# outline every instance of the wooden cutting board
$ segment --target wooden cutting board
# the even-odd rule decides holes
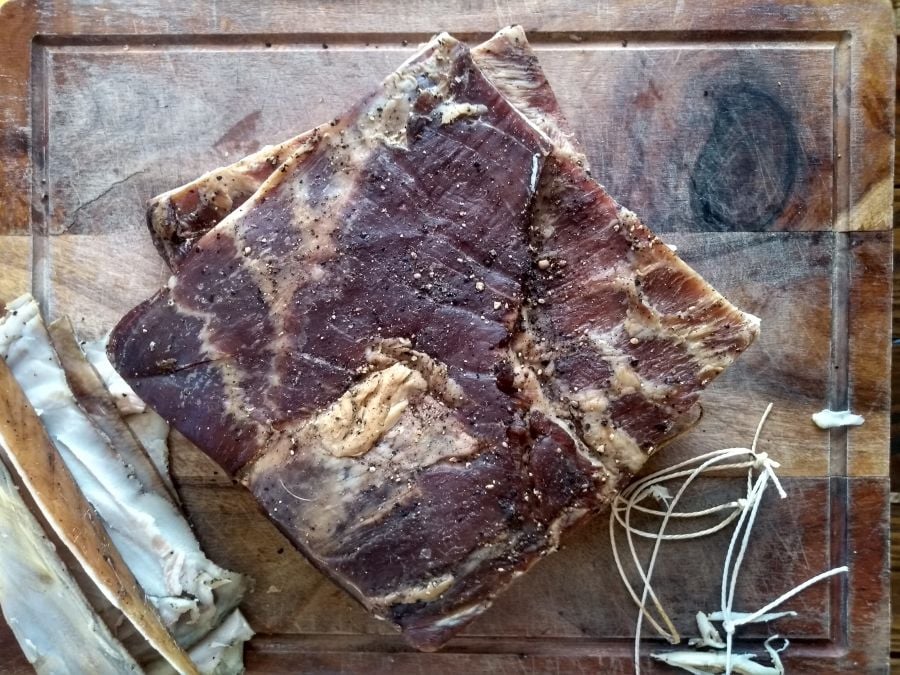
[[[885,3],[651,0],[646,2],[437,1],[344,3],[145,0],[90,3],[74,0],[0,1],[0,301],[30,290],[51,319],[69,313],[82,335],[97,336],[167,279],[144,226],[144,201],[207,170],[320,123],[347,108],[433,33],[444,29],[475,43],[509,22],[523,24],[600,180],[736,304],[762,318],[762,338],[705,394],[702,424],[656,458],[657,465],[716,448],[748,444],[766,402],[776,404],[761,447],[782,462],[789,500],[767,499],[748,559],[738,605],[752,610],[821,570],[848,563],[851,575],[813,588],[789,604],[802,614],[776,626],[793,640],[785,662],[790,672],[885,672],[888,652],[887,502],[894,39],[891,7]],[[257,579],[244,608],[258,635],[246,649],[250,672],[460,673],[629,672],[635,611],[614,574],[603,518],[583,527],[438,654],[413,653],[389,627],[375,621],[306,563],[259,513],[248,495],[188,444],[175,438],[174,471],[192,521],[214,560]],[[714,609],[727,535],[672,547],[657,577],[681,630],[691,636],[693,612]],[[810,414],[828,406],[865,415],[862,428],[824,432],[811,425]],[[26,671],[26,663],[5,626],[0,632],[0,672]],[[711,496],[737,495],[741,480],[721,478],[706,483]],[[646,652],[664,646],[648,638]]]

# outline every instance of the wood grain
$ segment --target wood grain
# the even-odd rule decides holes
[[[602,94],[563,99],[563,107],[587,153],[596,178],[623,204],[641,205],[641,217],[657,232],[801,230],[831,230],[836,218],[832,181],[835,170],[834,139],[836,120],[833,109],[816,103],[834,99],[835,52],[844,48],[836,36],[811,39],[776,38],[763,49],[737,40],[706,40],[694,47],[663,39],[657,41],[635,37],[622,49],[621,42],[584,50],[541,50],[542,64],[557,90],[576,91],[580,86]],[[597,125],[597,116],[609,121]]]
[[[0,235],[0,288],[0,303],[4,304],[12,300],[28,290],[31,284],[31,254],[32,240],[30,235]]]
[[[849,236],[836,232],[886,230],[891,223],[894,41],[888,4],[828,1],[734,0],[725,10],[712,2],[468,2],[451,11],[439,0],[408,2],[401,21],[389,0],[347,4],[276,1],[259,5],[230,0],[194,5],[169,0],[111,1],[100,7],[67,1],[12,2],[0,6],[0,103],[0,194],[14,196],[0,220],[0,235],[33,233],[34,237],[0,238],[0,263],[14,261],[0,276],[0,300],[32,289],[52,318],[69,313],[82,336],[97,337],[168,278],[142,224],[145,199],[267,143],[277,142],[330,117],[353,101],[432,32],[442,28],[474,40],[509,22],[523,23],[602,182],[678,247],[684,257],[737,304],[763,317],[762,339],[704,396],[705,416],[698,428],[660,455],[659,462],[748,441],[767,402],[777,404],[762,446],[782,461],[793,495],[789,504],[774,505],[760,551],[751,568],[759,599],[824,568],[851,560],[853,575],[799,598],[807,620],[782,626],[796,638],[787,667],[794,672],[883,672],[887,653],[886,588],[887,303],[890,239],[877,232]],[[599,522],[582,529],[440,655],[416,655],[310,567],[261,515],[250,497],[185,440],[173,436],[173,470],[194,525],[214,559],[258,579],[245,608],[261,635],[249,645],[247,662],[253,672],[341,671],[402,672],[628,672],[631,608],[611,579]],[[709,589],[677,576],[680,567],[711,572],[712,541],[660,569],[668,587],[684,587],[675,609],[684,626]],[[808,423],[811,412],[845,400],[869,419],[863,429],[825,434]],[[17,652],[0,627],[0,655]],[[771,575],[772,559],[783,573]]]
[[[890,562],[891,574],[891,637],[890,646],[892,659],[900,660],[900,613],[898,609],[900,605],[900,570],[900,504],[891,504]]]
[[[4,160],[0,165],[0,190],[4,203],[0,211],[0,235],[26,234],[30,232],[32,165],[30,154],[32,141],[31,126],[31,100],[29,86],[30,79],[31,41],[37,32],[38,14],[34,7],[22,2],[8,2],[0,5],[0,103],[0,152]]]
[[[890,406],[891,388],[886,374],[891,370],[891,296],[893,232],[869,232],[850,235],[847,247],[849,270],[848,316],[849,330],[848,392],[846,400],[848,408],[864,416],[866,421],[862,427],[845,430],[839,434],[832,433],[832,443],[836,444],[847,438],[847,474],[855,476],[884,476],[889,474]]]
[[[891,389],[890,477],[892,496],[900,490],[900,339],[900,267],[900,240],[895,233],[893,244],[892,342]],[[900,507],[892,498],[890,531],[891,595],[891,672],[900,672]],[[900,161],[899,139],[895,145],[895,182],[893,219],[895,230],[900,224],[900,174],[897,170],[897,166]],[[900,1],[894,0],[897,34],[900,36]],[[898,63],[897,77],[895,81],[895,92],[900,90],[900,63]],[[900,55],[900,37],[897,38],[896,49]],[[895,107],[895,117],[899,113]]]
[[[891,461],[891,492],[900,492],[900,238],[895,234],[894,240],[893,269],[892,335],[893,339],[892,354]],[[900,138],[895,145],[895,169],[894,173],[895,181],[893,219],[895,229],[900,227],[900,173],[897,169],[900,164]],[[892,652],[897,652],[900,656],[900,629],[896,628],[900,615],[900,602],[893,603],[895,627],[892,631]],[[892,563],[893,581],[892,590],[900,588],[900,564]],[[895,24],[898,36],[900,36],[900,1],[894,0]],[[900,518],[895,506],[891,526],[892,538],[900,526]],[[900,62],[898,62],[897,77],[895,81],[895,92],[900,93]],[[898,37],[896,49],[900,57],[900,37]],[[895,119],[900,117],[900,109],[895,108]],[[892,562],[894,559],[893,553],[897,549],[892,547]]]

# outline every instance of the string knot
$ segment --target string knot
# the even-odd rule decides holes
[[[754,468],[759,470],[764,469],[770,468],[774,460],[771,460],[766,452],[752,452],[754,459]]]

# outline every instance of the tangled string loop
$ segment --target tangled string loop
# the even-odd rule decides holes
[[[681,637],[652,586],[651,581],[662,542],[697,539],[716,533],[737,521],[726,553],[721,582],[721,610],[710,613],[698,612],[697,621],[700,637],[690,640],[690,646],[716,649],[720,651],[676,651],[651,655],[656,659],[693,673],[721,672],[730,675],[734,672],[752,675],[783,675],[785,671],[779,655],[790,644],[785,638],[779,650],[771,646],[779,636],[770,637],[763,646],[771,662],[770,666],[757,663],[755,654],[734,654],[732,640],[738,627],[752,623],[769,622],[796,612],[771,612],[786,601],[819,581],[849,570],[844,566],[821,573],[788,591],[755,612],[735,612],[733,605],[739,575],[749,544],[750,534],[766,489],[771,482],[782,499],[788,497],[775,472],[781,465],[763,452],[757,452],[757,445],[764,425],[773,407],[769,403],[759,422],[750,448],[728,448],[707,453],[651,474],[631,484],[614,499],[609,520],[609,534],[616,566],[626,589],[638,608],[634,647],[635,673],[640,674],[640,641],[644,619],[660,635],[672,644],[681,643]],[[676,507],[689,487],[702,473],[747,470],[747,491],[745,496],[726,503],[694,511],[677,511]],[[724,514],[716,524],[685,533],[669,534],[666,530],[671,519],[688,521],[717,515]],[[624,568],[617,535],[618,528],[624,530],[627,547],[642,587],[639,596]],[[634,512],[661,519],[659,527],[654,533],[631,525]],[[637,552],[635,537],[654,540],[646,565]],[[664,510],[643,505],[650,497],[665,505]],[[665,484],[683,479],[673,497]],[[721,622],[725,635],[724,641],[714,625],[713,621]]]

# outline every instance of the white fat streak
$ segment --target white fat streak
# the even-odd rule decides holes
[[[410,482],[419,471],[440,461],[463,461],[478,450],[478,443],[455,416],[449,414],[445,403],[426,393],[415,405],[406,407],[390,429],[362,457],[334,457],[324,444],[312,421],[308,420],[287,431],[280,442],[252,464],[248,478],[251,487],[257,495],[260,485],[282,493],[272,512],[273,518],[289,509],[295,529],[306,532],[305,538],[313,549],[328,548],[334,543],[337,529],[348,527],[348,513],[359,506],[359,495],[371,488],[384,489],[385,495],[369,510],[355,516],[350,526],[352,530],[370,527],[413,489]],[[296,464],[301,472],[312,471],[317,477],[315,483],[292,483],[279,477],[295,474],[290,470]],[[303,452],[295,452],[289,441],[292,437]],[[438,422],[446,430],[436,435],[433,430]]]
[[[719,327],[717,323],[678,332],[664,326],[664,316],[659,310],[646,304],[636,290],[633,281],[635,271],[630,261],[623,261],[615,267],[598,269],[590,276],[590,281],[626,293],[633,308],[628,311],[622,324],[609,331],[600,331],[587,326],[586,336],[612,368],[613,374],[610,384],[612,398],[638,392],[651,400],[664,403],[672,387],[643,378],[630,364],[629,359],[615,345],[624,336],[640,340],[656,339],[662,336],[679,343],[695,363],[702,365],[701,377],[713,377],[731,362],[729,353],[717,353],[706,346],[704,341]],[[592,433],[587,434],[586,440],[591,447],[607,446],[607,453],[617,457],[632,471],[639,469],[646,459],[646,455],[628,433],[615,429],[601,427],[602,410],[609,402],[589,391],[571,396],[581,403],[587,420],[591,422]],[[611,221],[606,227],[640,227],[637,216],[624,208],[619,208],[617,219]],[[640,268],[639,273],[645,274],[660,266],[683,265],[674,255],[668,255]],[[759,319],[753,315],[737,313],[746,321],[749,330],[759,325]],[[724,300],[711,287],[703,306]],[[544,227],[552,236],[552,223],[544,223]],[[695,311],[702,311],[703,307],[698,306]]]
[[[306,132],[277,145],[268,145],[230,165],[219,167],[207,172],[190,183],[169,190],[158,195],[154,201],[161,205],[174,201],[190,190],[197,190],[200,195],[207,203],[210,199],[210,191],[216,191],[222,182],[216,179],[221,175],[226,183],[238,182],[249,188],[252,184],[248,176],[266,164],[271,165],[274,159],[281,155],[285,156],[291,153],[306,140]]]
[[[501,30],[486,42],[472,49],[472,57],[484,75],[518,114],[543,136],[554,144],[556,151],[568,156],[582,166],[588,168],[587,158],[572,144],[572,134],[565,128],[567,124],[561,117],[547,114],[543,108],[532,103],[532,92],[542,86],[543,82],[535,79],[529,60],[531,53],[524,31],[520,26],[511,26]],[[517,51],[520,58],[507,58],[503,42]]]
[[[189,655],[201,675],[230,675],[244,672],[243,653],[243,644],[254,636],[254,631],[239,610],[234,610],[222,623],[190,649]],[[146,668],[146,675],[168,675],[174,672],[166,662],[156,662]]]
[[[639,392],[651,400],[664,401],[671,388],[645,379],[630,365],[626,356],[613,346],[611,333],[589,329],[586,336],[594,345],[601,356],[611,365],[613,372],[608,391],[586,390],[570,393],[570,397],[578,403],[584,421],[589,423],[590,429],[582,432],[584,442],[592,451],[605,456],[604,466],[615,475],[619,472],[615,465],[620,462],[631,472],[637,472],[647,460],[648,455],[628,432],[611,425],[605,425],[600,422],[609,422],[605,414],[611,399]],[[621,276],[612,275],[608,272],[602,272],[608,283],[632,295],[635,302],[639,302],[634,292],[634,284],[626,282]],[[538,407],[546,414],[550,414],[559,425],[568,430],[568,425],[548,411],[553,407],[541,394],[542,401]],[[518,351],[523,350],[520,344],[510,351],[510,358],[516,361]],[[569,431],[570,435],[577,441],[578,436]],[[615,481],[606,483],[611,487]],[[592,457],[592,453],[587,453],[586,457]],[[626,316],[626,323],[632,319]],[[526,313],[526,326],[529,321]]]
[[[225,608],[218,608],[213,590],[229,595],[239,592],[244,583],[240,576],[219,567],[206,558],[183,515],[165,498],[147,490],[134,476],[129,466],[121,461],[78,406],[69,388],[33,299],[26,295],[7,306],[8,314],[0,322],[0,357],[4,358],[32,406],[36,409],[50,437],[79,487],[104,521],[113,543],[168,627],[172,629],[180,644],[189,646],[216,624]]]
[[[177,494],[169,469],[169,458],[170,454],[168,444],[169,426],[159,414],[149,408],[145,412],[136,414],[128,415],[124,417],[126,423],[146,450],[149,457],[172,494]]]
[[[215,348],[214,341],[210,339],[209,325],[215,317],[212,312],[194,309],[182,303],[178,307],[179,313],[200,320],[202,324],[199,335],[205,357],[219,370],[223,381],[239,383],[230,389],[230,395],[225,399],[226,412],[236,420],[249,421],[252,427],[255,423],[248,413],[250,405],[242,394],[243,389],[240,385],[244,374],[238,369],[233,367],[228,356]],[[240,223],[249,211],[258,204],[261,195],[266,195],[285,179],[286,172],[275,169],[252,196],[218,223],[211,231],[231,239],[239,256],[246,247],[238,232]],[[288,167],[316,147],[319,137],[312,130],[274,147],[291,154],[282,164],[283,168]],[[159,200],[174,198],[188,189],[197,189],[222,171],[233,171],[227,167],[207,173],[191,183],[163,194]],[[259,271],[262,266],[252,259],[246,259],[245,267],[253,276],[263,293],[271,295],[272,289],[267,276]],[[272,157],[265,148],[234,165],[239,172],[242,166],[254,166]],[[180,282],[178,275],[174,274],[167,279],[166,288],[172,293],[178,289]],[[277,317],[283,313],[272,307],[271,316]],[[263,431],[257,427],[255,436],[259,439]],[[208,231],[204,238],[210,237]],[[170,294],[169,303],[173,302]]]
[[[242,371],[234,366],[233,362],[229,355],[217,349],[214,343],[210,338],[209,326],[214,316],[211,312],[193,309],[182,303],[178,305],[178,314],[198,319],[203,323],[199,332],[199,337],[206,362],[209,367],[215,367],[224,382],[240,382],[243,376]],[[252,408],[241,394],[243,390],[239,385],[230,389],[231,396],[225,399],[226,413],[231,415],[234,419],[248,422],[251,428],[256,425],[255,420],[251,419],[248,410]],[[179,278],[174,275],[169,279],[168,288],[170,292],[174,292],[180,282]],[[257,426],[254,430],[258,441],[264,431]],[[173,304],[174,300],[170,296],[168,301]]]
[[[584,439],[587,444],[598,452],[609,458],[614,464],[623,464],[630,472],[635,473],[643,466],[649,456],[648,452],[644,451],[628,432],[614,425],[604,414],[588,411],[583,416],[582,420],[590,425],[590,430],[584,430]],[[601,423],[608,420],[607,426]]]
[[[295,255],[315,253],[304,267],[308,272],[293,276],[286,271],[278,274],[278,290],[277,294],[264,261],[256,253],[244,262],[270,304],[270,316],[275,319],[273,353],[286,352],[290,336],[280,321],[291,313],[283,311],[297,289],[310,281],[322,282],[311,273],[318,268],[315,258],[328,257],[333,247],[333,233],[339,222],[335,216],[343,211],[347,201],[353,194],[354,175],[338,170],[314,207],[308,197],[309,180],[300,185],[292,181],[293,165],[322,143],[328,143],[336,165],[361,166],[374,150],[383,146],[405,148],[407,121],[420,88],[419,75],[426,74],[437,80],[428,92],[439,98],[446,98],[449,87],[449,68],[443,65],[450,57],[457,41],[444,32],[432,39],[385,79],[379,92],[367,101],[367,106],[356,118],[319,126],[260,187],[253,196],[219,223],[215,230],[233,235],[238,252],[247,248],[240,235],[242,222],[246,215],[282,183],[291,182],[294,210],[294,222],[303,224],[298,228],[300,239]],[[240,395],[241,387],[234,387],[227,403],[229,411],[237,419],[246,419],[246,403]],[[485,106],[473,106],[448,101],[446,111],[449,115],[487,111]],[[516,111],[537,134],[549,140],[544,131],[529,117]],[[533,159],[532,190],[537,183],[540,154]],[[280,383],[280,375],[274,367],[269,379],[273,391]],[[212,351],[206,332],[201,330],[201,340]],[[240,380],[240,372],[228,373],[229,378]]]
[[[663,329],[662,322],[664,315],[654,308],[641,301],[632,285],[628,292],[632,301],[640,305],[650,316],[649,320],[630,315],[626,327],[630,336],[640,339],[669,334],[681,342],[688,353],[696,363],[703,365],[703,372],[712,377],[728,366],[734,360],[729,351],[718,352],[706,346],[707,339],[721,328],[718,323],[707,323],[684,329]],[[651,263],[638,268],[638,273],[644,275],[660,267],[677,269],[689,277],[697,277],[696,273],[665,246],[659,245],[661,255]],[[701,280],[707,291],[700,303],[687,310],[693,313],[701,313],[708,307],[721,303],[731,306],[725,298],[707,283]],[[617,215],[621,228],[643,228],[637,215],[620,205]],[[745,325],[745,333],[758,329],[761,322],[757,316],[732,308],[736,319]],[[631,280],[635,272],[628,267],[629,263],[622,263],[624,267],[619,275],[625,279]]]
[[[169,472],[169,455],[168,440],[169,426],[159,414],[147,407],[144,403],[118,373],[108,359],[106,350],[108,339],[108,335],[101,339],[82,343],[82,350],[88,360],[98,373],[126,423],[146,450],[149,457],[171,494],[177,494]]]
[[[450,588],[455,580],[454,576],[450,574],[445,574],[439,577],[415,586],[407,587],[399,591],[382,596],[368,598],[367,603],[377,607],[387,607],[399,603],[430,602],[440,597],[446,590]]]
[[[568,414],[562,405],[547,398],[531,363],[540,361],[540,348],[533,343],[530,336],[534,334],[528,309],[523,307],[522,316],[525,329],[510,346],[507,351],[508,358],[514,366],[515,386],[524,393],[531,402],[531,409],[540,411],[568,434],[581,457],[598,469],[601,476],[606,479],[604,492],[611,496],[616,480],[608,480],[617,476],[618,469],[614,460],[621,455],[631,457],[635,450],[639,455],[641,465],[646,457],[624,431],[616,438],[607,438],[612,428],[599,424],[606,417],[601,414],[608,405],[608,398],[595,390],[585,390],[571,397],[582,405],[585,420],[592,421],[591,432],[576,433],[570,422],[564,419]],[[609,452],[599,446],[605,443],[610,443]],[[604,435],[598,436],[593,430],[602,430]],[[626,462],[630,469],[633,462]],[[598,455],[607,454],[601,459]]]
[[[483,612],[490,606],[491,602],[485,602],[463,608],[436,621],[431,625],[436,629],[452,628],[465,623]]]
[[[533,194],[536,189],[538,181],[540,168],[540,155],[534,154],[532,157],[532,169],[530,181],[530,190]]]
[[[95,368],[104,385],[111,395],[118,410],[124,415],[143,413],[146,409],[146,405],[113,367],[106,354],[106,348],[108,341],[108,335],[102,339],[88,342],[81,344],[82,350],[90,364]]]
[[[551,544],[552,550],[556,550],[559,546],[562,535],[566,530],[577,522],[589,512],[588,509],[580,508],[566,510],[557,519],[550,523],[547,529],[547,537]],[[613,487],[609,487],[607,495],[611,495]],[[611,481],[606,484],[611,486]]]
[[[864,417],[853,413],[849,410],[835,411],[828,409],[824,409],[812,415],[813,422],[821,429],[830,429],[848,426],[861,426],[865,421]]]
[[[140,668],[92,609],[74,580],[56,553],[54,546],[46,537],[40,525],[20,496],[4,465],[0,462],[0,594],[0,608],[28,660],[40,675],[90,673],[116,675],[129,672],[140,673]]]
[[[453,123],[460,118],[471,117],[477,117],[488,112],[487,106],[480,104],[450,102],[446,102],[437,106],[436,111],[440,116],[440,122],[442,126]]]
[[[620,463],[633,472],[637,471],[649,456],[628,433],[604,422],[608,422],[605,413],[610,401],[607,393],[592,388],[569,394],[571,399],[578,402],[583,421],[588,422],[590,429],[585,424],[580,435],[574,431],[570,423],[564,419],[565,413],[561,404],[549,400],[544,393],[533,367],[527,363],[523,363],[519,354],[532,355],[531,362],[540,361],[535,355],[541,350],[533,344],[529,337],[533,332],[528,311],[524,309],[523,316],[525,330],[508,349],[508,359],[515,365],[516,387],[525,392],[532,403],[532,409],[539,410],[566,432],[573,441],[582,457],[601,470],[601,475],[606,478],[604,492],[611,495],[617,481],[608,479],[617,477]],[[631,369],[621,374],[622,381],[618,381],[620,373],[616,370],[609,390],[615,394],[630,393],[634,387],[640,388],[641,380]]]
[[[423,352],[412,349],[410,340],[402,337],[381,338],[366,349],[366,360],[371,368],[385,369],[398,362],[413,370],[417,370],[423,377],[433,395],[452,407],[459,405],[466,399],[463,389],[450,375],[446,364],[435,359]]]
[[[422,375],[397,362],[386,369],[372,374],[350,388],[326,410],[316,417],[313,423],[326,449],[335,457],[357,457],[367,453],[380,438],[396,424],[410,403],[410,399],[422,394],[427,390],[427,384]]]

